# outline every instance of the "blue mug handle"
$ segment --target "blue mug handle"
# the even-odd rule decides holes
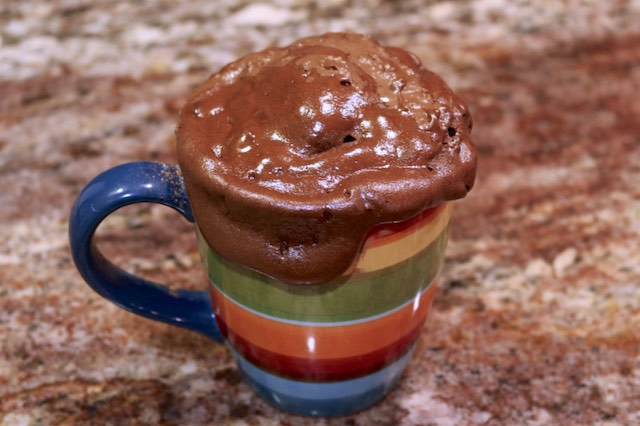
[[[194,216],[186,194],[183,177],[178,166],[154,162],[134,162],[116,166],[95,177],[80,193],[71,212],[69,226],[69,235],[72,254],[75,265],[86,282],[101,296],[126,310],[142,316],[188,329],[205,335],[219,342],[223,342],[223,338],[216,323],[207,291],[171,290],[166,286],[143,279],[120,269],[105,258],[93,242],[93,236],[99,224],[110,214],[121,207],[140,202],[152,202],[166,205],[181,213],[189,222],[194,222]]]

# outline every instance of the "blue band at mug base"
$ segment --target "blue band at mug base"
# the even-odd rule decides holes
[[[411,357],[413,347],[399,359],[382,369],[374,373],[354,379],[323,383],[298,381],[280,377],[255,366],[231,348],[230,349],[239,367],[249,382],[260,396],[278,409],[296,414],[310,416],[337,416],[351,414],[367,408],[377,402],[391,390],[401,377]]]

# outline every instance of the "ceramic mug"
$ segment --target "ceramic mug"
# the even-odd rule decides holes
[[[407,364],[431,306],[444,256],[451,205],[446,203],[427,210],[407,221],[376,226],[368,235],[358,259],[348,273],[329,282],[303,286],[284,283],[224,259],[210,247],[195,226],[202,262],[209,278],[208,291],[169,290],[166,286],[144,280],[122,270],[105,259],[92,241],[95,230],[103,219],[120,207],[139,202],[155,202],[171,206],[192,223],[194,219],[179,166],[150,162],[135,162],[118,166],[97,176],[82,191],[73,208],[70,219],[70,241],[75,264],[87,283],[103,297],[134,313],[201,333],[227,345],[244,375],[259,395],[277,408],[291,413],[316,416],[344,415],[364,409],[382,398],[400,378]]]

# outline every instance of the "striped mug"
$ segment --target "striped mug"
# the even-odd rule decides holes
[[[100,222],[113,211],[125,205],[140,202],[158,202],[174,208],[190,221],[195,221],[178,166],[149,162],[136,162],[117,166],[94,178],[80,194],[72,210],[70,221],[70,240],[74,262],[86,282],[103,297],[134,313],[199,332],[227,345],[247,380],[262,397],[277,408],[291,413],[315,416],[344,415],[364,409],[380,399],[397,383],[407,364],[431,306],[444,256],[451,205],[446,203],[427,210],[404,222],[380,225],[371,230],[367,236],[359,257],[349,272],[329,282],[303,286],[284,283],[224,259],[211,248],[196,229],[201,258],[208,277],[207,291],[170,290],[166,287],[126,273],[105,259],[92,243],[94,233]]]

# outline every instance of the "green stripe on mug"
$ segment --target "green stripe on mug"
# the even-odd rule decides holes
[[[210,280],[216,288],[237,303],[257,312],[287,320],[314,322],[335,322],[355,320],[384,313],[414,298],[417,293],[427,287],[437,275],[444,257],[448,227],[445,227],[435,240],[416,255],[392,266],[376,271],[350,277],[342,277],[321,285],[300,286],[282,283],[264,275],[229,262],[213,251],[199,235],[200,248]],[[409,285],[401,285],[397,283],[422,283]]]

